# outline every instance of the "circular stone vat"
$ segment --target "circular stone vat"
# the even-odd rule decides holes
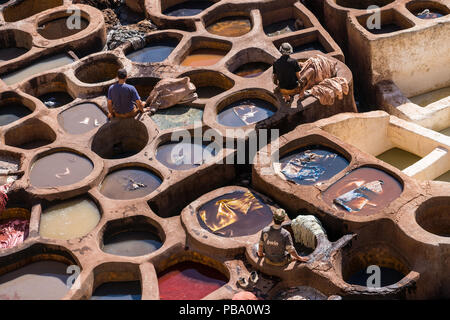
[[[170,108],[158,110],[151,118],[155,123],[159,129],[163,130],[176,128],[188,126],[192,125],[196,122],[202,122],[203,113],[203,109],[186,106],[178,105]]]
[[[198,67],[215,65],[217,63],[229,52],[221,49],[203,48],[199,48],[192,51],[181,63],[182,66],[193,67]]]
[[[416,211],[416,220],[419,225],[425,230],[436,235],[444,237],[450,237],[450,197],[436,197],[428,200],[421,204]]]
[[[151,92],[155,86],[160,80],[159,78],[147,77],[141,77],[137,78],[129,78],[127,79],[127,83],[134,86],[138,92],[139,95],[142,101],[146,101]]]
[[[171,54],[178,44],[179,40],[172,38],[166,38],[168,39],[163,39],[152,41],[144,48],[130,53],[125,56],[129,59],[134,62],[143,63],[149,63],[162,62]]]
[[[168,168],[176,170],[187,170],[199,167],[203,164],[210,162],[216,155],[215,149],[208,146],[209,142],[203,142],[203,144],[197,143],[174,142],[170,143],[166,143],[158,147],[156,153],[156,159]]]
[[[12,4],[3,9],[3,14],[5,22],[14,22],[25,19],[43,11],[59,6],[61,6],[64,4],[64,0],[42,0],[38,1],[32,0],[25,0],[21,1],[16,1]]]
[[[72,96],[65,91],[56,91],[52,92],[49,92],[39,96],[38,99],[42,101],[46,107],[52,109],[61,107],[73,101],[74,100]]]
[[[240,127],[254,124],[271,117],[277,110],[273,104],[265,100],[257,98],[244,98],[230,104],[220,111],[217,116],[217,122],[222,125],[230,127]]]
[[[27,116],[33,112],[17,99],[6,99],[0,103],[0,126],[4,126],[14,122],[22,118]]]
[[[227,277],[217,270],[211,267],[195,262],[186,261],[174,265],[164,270],[162,273],[158,274],[158,280],[160,299],[163,300],[199,300],[226,284],[228,281]]]
[[[83,103],[72,107],[64,111],[58,115],[58,122],[63,129],[67,132],[71,134],[83,134],[90,131],[103,125],[107,122],[107,117],[96,104],[92,103]]]
[[[142,293],[141,292],[141,286],[140,281],[120,281],[118,282],[108,282],[103,284],[96,288],[90,299],[91,300],[141,300]]]
[[[42,212],[40,220],[39,232],[42,237],[52,239],[68,240],[85,236],[95,228],[100,220],[101,216],[100,212],[96,204],[91,200],[87,198],[78,198],[50,206]]]
[[[102,58],[96,58],[86,62],[81,65],[75,72],[75,76],[81,81],[85,83],[91,84],[104,82],[115,79],[117,75],[117,71],[122,67],[115,58],[111,57],[104,57]]]
[[[406,6],[409,11],[418,18],[423,19],[434,19],[442,17],[448,15],[450,12],[449,8],[442,4],[437,2],[431,1],[416,1],[412,2],[408,2]]]
[[[251,62],[243,65],[242,65],[236,69],[233,73],[239,76],[246,78],[252,78],[260,76],[264,72],[271,67],[271,65],[267,63],[263,62]]]
[[[120,159],[132,156],[138,153],[147,145],[149,137],[148,134],[147,129],[143,123],[134,119],[121,119],[107,123],[98,130],[93,139],[91,149],[102,158],[107,159]]]
[[[234,86],[234,81],[227,77],[221,73],[213,71],[200,70],[186,73],[181,76],[182,77],[188,76],[193,84],[196,86],[196,92],[200,100],[201,99],[208,99],[220,94],[230,89]]]
[[[212,1],[205,0],[203,1],[186,1],[172,6],[162,11],[164,15],[177,17],[192,16],[196,15],[200,13],[215,3]]]
[[[229,16],[218,20],[206,27],[207,31],[214,34],[226,37],[238,37],[243,35],[251,31],[252,27],[251,21],[248,17],[244,16]]]
[[[381,7],[385,6],[395,1],[396,0],[335,0],[336,4],[341,5],[339,6],[355,9],[366,10],[369,6],[374,5]]]
[[[34,162],[30,170],[30,182],[34,187],[41,188],[51,188],[71,185],[82,180],[90,174],[94,167],[93,163],[87,158],[73,152],[59,151],[43,156]]]
[[[342,262],[342,273],[344,281],[350,284],[366,287],[372,284],[373,280],[369,279],[375,271],[369,269],[368,273],[368,266],[378,266],[380,269],[380,286],[383,287],[395,284],[406,276],[410,271],[403,259],[399,257],[394,249],[387,245],[381,245],[374,247],[362,248],[357,251],[344,256]]]
[[[261,199],[250,191],[236,191],[215,198],[202,205],[197,211],[197,216],[199,224],[205,229],[214,234],[223,237],[236,237],[252,235],[260,231],[272,222],[273,214],[270,207]]]
[[[48,125],[41,121],[36,119],[30,119],[18,127],[13,128],[9,130],[5,133],[5,144],[23,149],[34,149],[52,143],[56,140],[56,134]]]
[[[71,274],[67,272],[68,265],[57,261],[37,261],[13,271],[0,275],[0,297],[4,300],[54,300],[63,298],[69,290],[66,283]]]
[[[38,33],[43,37],[49,40],[53,40],[68,37],[80,32],[88,27],[89,22],[86,18],[81,17],[79,25],[74,24],[71,17],[62,17],[58,18],[39,23],[38,28]]]
[[[368,167],[362,167],[352,171],[329,187],[323,194],[323,199],[330,205],[334,205],[341,210],[344,210],[350,213],[369,214],[373,214],[383,209],[400,196],[403,190],[402,184],[395,178],[386,172],[379,169]]]
[[[315,145],[301,148],[288,153],[281,158],[279,163],[274,164],[276,171],[283,175],[288,180],[301,185],[312,185],[321,181],[325,181],[330,179],[343,170],[349,165],[349,161],[341,155],[331,149],[321,146],[315,146]]]
[[[134,199],[144,197],[158,188],[162,182],[161,178],[149,170],[138,167],[129,167],[127,168],[119,169],[108,174],[100,186],[100,192],[105,196],[111,199],[123,200]]]

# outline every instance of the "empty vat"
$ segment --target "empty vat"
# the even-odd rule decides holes
[[[301,185],[311,185],[321,181],[325,181],[330,179],[343,170],[349,165],[349,161],[333,150],[320,146],[310,146],[295,150],[285,155],[281,158],[279,163],[274,164],[275,169],[287,179]]]
[[[412,165],[421,159],[421,157],[399,148],[393,148],[388,150],[377,156],[377,158],[383,161],[392,165],[400,170],[403,170],[408,167]]]
[[[202,109],[186,106],[179,105],[166,109],[162,109],[157,111],[151,118],[161,130],[171,129],[181,127],[190,126],[197,122],[202,122],[203,113]]]
[[[271,117],[278,109],[269,102],[261,99],[253,98],[248,99],[242,99],[235,102],[229,105],[219,112],[217,116],[217,122],[222,125],[230,127],[240,127],[253,124]]]
[[[417,210],[415,217],[418,224],[425,230],[436,235],[444,237],[450,237],[450,197],[436,197],[428,200],[421,204]]]
[[[53,205],[44,210],[41,215],[40,221],[39,232],[42,237],[53,239],[68,240],[85,236],[95,228],[100,220],[101,216],[100,212],[96,204],[91,200],[87,198],[79,198]]]
[[[75,70],[75,76],[81,81],[85,83],[91,84],[104,82],[115,79],[117,75],[117,71],[121,68],[121,66],[114,57],[100,57],[96,58],[93,58],[85,62],[79,67]]]
[[[212,161],[216,154],[215,149],[208,146],[206,142],[204,144],[198,143],[188,143],[183,142],[179,143],[167,143],[158,147],[156,154],[156,159],[168,168],[176,170],[188,170]]]
[[[225,17],[211,24],[206,28],[208,32],[218,35],[226,37],[238,37],[243,35],[251,31],[252,25],[251,21],[248,17],[240,16],[228,16],[230,17]]]
[[[163,14],[170,16],[180,17],[187,16],[192,16],[196,15],[200,13],[215,3],[212,1],[203,0],[205,1],[186,1],[175,5],[163,10]]]
[[[16,58],[19,57],[27,52],[28,52],[28,50],[24,48],[18,48],[14,47],[12,48],[1,48],[0,51],[0,63],[2,62],[11,60]]]
[[[47,145],[55,141],[56,137],[56,134],[48,125],[41,121],[33,118],[26,121],[20,125],[10,129],[5,134],[5,144],[8,145],[24,149],[32,149]]]
[[[182,262],[168,268],[158,275],[158,280],[160,299],[163,300],[199,300],[221,287],[228,282],[228,279],[221,273],[215,269],[199,263],[191,262]]]
[[[145,48],[132,52],[126,55],[127,58],[134,62],[143,63],[151,63],[164,61],[172,52],[176,47],[178,45],[179,41],[175,39],[165,39],[163,40],[151,41]]]
[[[71,134],[83,134],[90,131],[103,125],[107,122],[107,117],[97,105],[93,103],[82,103],[68,109],[64,111],[58,115],[58,122],[63,129],[67,132]]]
[[[55,91],[53,92],[49,92],[42,95],[38,96],[38,99],[42,101],[46,107],[52,109],[61,107],[73,101],[74,100],[72,96],[65,91]]]
[[[236,237],[252,235],[262,230],[265,226],[269,225],[272,221],[273,214],[269,206],[262,200],[251,192],[236,191],[218,197],[202,205],[197,211],[198,220],[201,226],[210,232],[223,237]]]
[[[52,40],[68,37],[73,35],[87,28],[90,22],[86,19],[81,17],[79,25],[72,25],[74,21],[71,21],[70,17],[61,17],[38,24],[38,33],[43,37],[47,39]]]
[[[372,214],[381,210],[392,203],[395,199],[399,197],[402,192],[403,188],[401,184],[397,179],[385,172],[379,169],[368,167],[362,167],[352,171],[329,187],[323,194],[323,199],[330,205],[334,205],[342,211],[346,211],[350,213],[367,214]]]
[[[90,299],[91,300],[141,300],[141,286],[140,281],[121,281],[119,282],[108,282],[103,284],[96,288]]]
[[[81,181],[91,173],[94,167],[93,163],[87,158],[72,152],[61,151],[44,156],[35,161],[32,166],[30,172],[30,182],[34,187],[41,188],[49,188],[67,186]]]
[[[233,73],[239,76],[246,78],[253,78],[259,76],[272,66],[271,65],[267,63],[261,62],[252,62],[242,65],[236,69]]]
[[[193,50],[181,63],[182,66],[193,67],[209,66],[218,63],[227,53],[227,51],[218,49],[204,48]]]
[[[4,126],[16,121],[22,118],[27,116],[32,113],[32,111],[24,105],[22,103],[13,101],[5,101],[0,104],[0,126]]]
[[[125,168],[114,171],[108,174],[100,186],[100,192],[108,198],[121,200],[141,198],[151,193],[158,188],[162,181],[157,175],[150,171],[143,168],[135,167],[128,168]]]

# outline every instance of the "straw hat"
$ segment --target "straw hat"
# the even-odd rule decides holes
[[[284,221],[287,215],[284,209],[276,209],[273,214],[273,220],[276,222],[280,223]]]

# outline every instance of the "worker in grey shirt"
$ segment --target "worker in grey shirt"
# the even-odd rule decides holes
[[[299,256],[294,247],[291,235],[288,231],[281,226],[286,217],[286,212],[282,209],[277,209],[273,215],[274,225],[267,227],[262,230],[258,251],[258,257],[265,257],[265,261],[266,263],[278,266],[283,266],[294,260],[305,262],[309,260],[309,258]]]

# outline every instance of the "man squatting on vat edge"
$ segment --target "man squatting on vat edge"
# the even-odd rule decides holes
[[[110,119],[115,117],[124,118],[132,118],[138,114],[139,112],[143,113],[148,108],[144,109],[145,105],[145,102],[142,102],[140,97],[135,87],[126,83],[127,77],[127,71],[124,69],[119,69],[117,73],[118,82],[110,86],[108,92],[107,99],[108,97],[108,112],[109,110],[108,118]]]
[[[286,229],[282,228],[282,224],[287,216],[283,209],[277,209],[273,215],[273,219],[274,225],[267,227],[262,230],[257,254],[260,258],[265,257],[265,261],[266,263],[278,266],[283,266],[289,263],[293,260],[296,260],[302,262],[307,262],[310,258],[299,256],[294,247],[291,235]]]

